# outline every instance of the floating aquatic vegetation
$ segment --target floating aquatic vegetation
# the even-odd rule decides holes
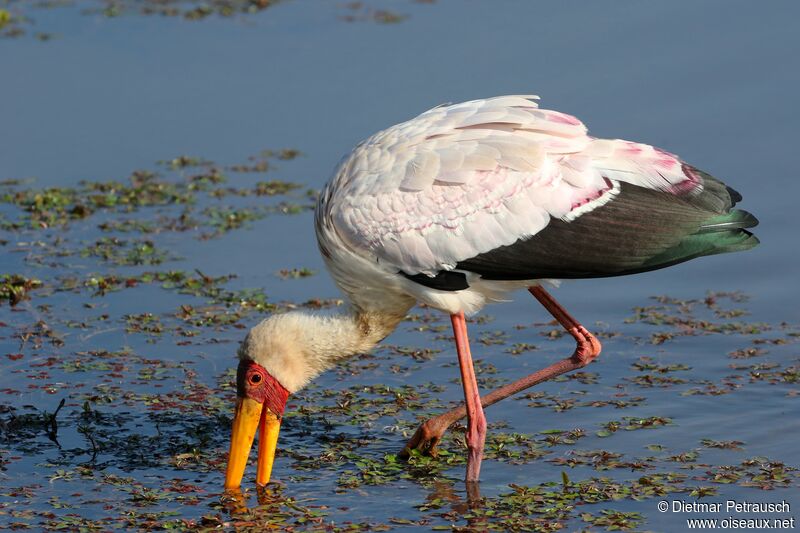
[[[672,424],[672,419],[664,417],[653,416],[648,418],[628,417],[623,417],[622,421],[615,420],[603,424],[603,429],[595,433],[600,437],[608,437],[615,433],[620,429],[628,431],[643,429],[653,429],[667,425]]]
[[[11,306],[15,306],[22,301],[28,298],[28,293],[42,286],[42,282],[34,278],[29,278],[15,274],[0,274],[0,301],[7,300]]]
[[[212,166],[199,174],[184,176],[181,171],[194,165],[213,165],[209,162],[192,160],[184,156],[171,161],[167,167],[169,175],[143,170],[133,172],[125,182],[82,182],[76,187],[21,188],[18,183],[5,184],[0,191],[0,202],[16,206],[22,211],[17,218],[0,220],[3,229],[11,231],[26,229],[43,229],[63,226],[73,222],[97,217],[101,214],[127,213],[166,206],[181,210],[179,215],[169,216],[159,213],[140,219],[127,218],[101,221],[97,226],[104,231],[113,231],[151,233],[166,231],[188,231],[200,228],[211,228],[213,232],[202,234],[202,239],[239,228],[249,221],[257,220],[271,214],[295,214],[314,208],[307,195],[300,197],[297,202],[284,201],[265,205],[263,197],[287,196],[302,187],[298,184],[274,179],[247,187],[225,186],[228,180],[220,167]],[[251,197],[261,199],[256,206],[197,205],[229,196],[244,199]]]
[[[432,498],[418,508],[432,517],[443,519],[451,525],[433,525],[432,530],[472,531],[476,530],[497,531],[556,531],[564,529],[569,521],[575,519],[611,530],[625,530],[638,528],[644,520],[644,516],[634,512],[623,512],[597,506],[612,502],[652,498],[678,492],[688,493],[697,489],[679,482],[667,475],[655,474],[627,481],[614,481],[608,478],[592,478],[574,481],[564,473],[560,482],[549,482],[536,485],[510,484],[509,491],[493,497],[474,497],[465,501],[455,496]]]
[[[96,0],[81,2],[74,0],[46,0],[38,2],[27,2],[23,0],[1,0],[0,5],[0,38],[16,38],[26,35],[30,35],[41,41],[48,41],[54,38],[54,34],[38,31],[32,32],[37,12],[44,9],[79,9],[82,14],[112,19],[125,16],[149,16],[172,17],[194,22],[215,18],[238,20],[245,17],[252,18],[274,6],[284,3],[288,0]],[[372,22],[378,24],[397,24],[407,19],[411,15],[386,8],[378,8],[356,1],[338,5],[339,19],[346,22]],[[202,165],[203,159],[182,156],[166,162],[180,168]],[[298,150],[287,149],[276,152],[266,150],[262,153],[284,160],[292,159],[301,154]],[[429,3],[425,1],[416,0],[417,3]]]
[[[509,353],[513,355],[519,355],[526,352],[536,350],[537,348],[535,345],[527,343],[514,343],[512,347],[506,350]]]
[[[717,441],[710,439],[702,439],[701,443],[704,447],[711,448],[741,450],[744,442],[734,440],[728,441]]]
[[[741,317],[747,314],[745,310],[725,309],[720,305],[727,300],[736,303],[746,302],[746,296],[737,292],[708,293],[705,299],[679,300],[665,296],[654,297],[658,305],[634,308],[634,316],[625,320],[629,323],[639,322],[657,326],[672,326],[676,330],[656,332],[651,335],[650,343],[658,345],[679,336],[713,333],[724,333],[757,334],[771,329],[768,325],[762,323],[730,322],[719,322],[715,320]],[[711,313],[713,318],[697,317]]]
[[[687,301],[662,296],[637,310],[628,323],[597,325],[606,343],[599,365],[560,377],[486,411],[489,423],[484,466],[518,478],[514,486],[491,484],[486,496],[464,491],[465,426],[457,421],[446,434],[435,457],[413,452],[407,462],[396,455],[422,421],[455,406],[462,393],[447,317],[424,306],[413,309],[396,335],[374,352],[352,357],[310,388],[289,398],[275,474],[282,483],[234,501],[219,495],[229,435],[236,350],[245,330],[267,314],[299,308],[324,309],[342,306],[342,300],[315,290],[317,265],[274,264],[254,283],[251,271],[184,262],[174,267],[168,262],[191,247],[216,246],[205,238],[226,239],[229,232],[269,228],[270,217],[299,212],[309,224],[314,193],[271,174],[297,156],[296,152],[266,152],[238,165],[220,165],[202,157],[180,156],[160,163],[156,172],[137,172],[128,180],[78,184],[75,188],[34,188],[27,182],[3,182],[3,249],[9,265],[0,283],[2,300],[0,324],[0,520],[18,529],[212,529],[379,530],[402,526],[458,531],[490,530],[507,531],[648,528],[647,517],[633,514],[619,502],[659,499],[675,492],[694,499],[722,494],[732,485],[745,493],[798,487],[797,471],[780,457],[744,459],[743,441],[753,442],[747,433],[686,434],[687,402],[703,402],[712,409],[717,396],[751,392],[789,402],[798,397],[797,325],[748,323],[745,297],[738,293],[705,295]],[[564,334],[552,323],[513,326],[486,314],[469,320],[482,387],[488,389],[564,356],[568,341],[550,343]],[[298,295],[295,301],[277,299],[286,278]],[[376,512],[366,495],[394,502]]]
[[[395,24],[403,21],[408,18],[408,15],[394,12],[387,9],[381,9],[375,8],[358,1],[352,1],[343,5],[349,12],[339,17],[346,22],[361,22],[370,21],[382,24]]]
[[[176,259],[166,251],[158,249],[153,241],[147,239],[128,241],[110,237],[104,237],[79,251],[80,255],[84,257],[95,257],[112,264],[119,265],[157,265],[165,261]]]

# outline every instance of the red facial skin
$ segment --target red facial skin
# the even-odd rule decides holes
[[[279,418],[282,417],[289,393],[284,387],[261,366],[251,360],[241,360],[237,372],[237,395],[255,400],[261,403]]]

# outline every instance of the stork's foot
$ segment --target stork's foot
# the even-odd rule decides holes
[[[576,349],[572,356],[572,360],[576,363],[582,366],[586,366],[597,358],[601,352],[602,347],[600,342],[594,335],[581,325],[579,325],[569,330],[569,333],[576,339],[577,343]]]
[[[449,413],[432,418],[421,424],[399,455],[402,459],[410,457],[412,451],[416,450],[425,455],[436,456],[437,450],[436,448],[449,427],[455,420],[447,416]]]

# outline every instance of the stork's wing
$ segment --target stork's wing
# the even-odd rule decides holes
[[[410,275],[436,276],[440,272],[468,266],[486,275],[511,255],[486,255],[522,242],[542,243],[534,239],[546,228],[571,228],[556,234],[555,240],[575,238],[575,247],[603,229],[608,221],[652,208],[665,199],[677,199],[691,208],[692,215],[673,207],[655,218],[659,225],[676,221],[695,229],[711,214],[724,213],[734,202],[725,187],[683,164],[677,157],[647,145],[618,140],[604,140],[588,137],[585,126],[576,118],[554,111],[539,109],[533,97],[509,96],[435,108],[412,120],[379,133],[362,143],[343,161],[324,196],[329,199],[328,211],[337,231],[353,247],[373,255],[378,262]],[[551,264],[554,278],[558,271],[581,273],[595,268],[595,263],[580,263],[572,270],[562,259]],[[638,189],[654,192],[640,209],[628,210],[638,201],[628,191]],[[675,242],[649,242],[644,248],[654,252]],[[523,249],[525,255],[535,257],[540,251],[537,243]],[[628,224],[628,231],[653,233],[649,227]],[[515,247],[514,264],[524,270],[526,264]],[[611,239],[616,245],[630,237],[623,231]],[[608,214],[584,219],[588,214],[601,211]],[[561,241],[561,255],[569,251]],[[509,271],[500,279],[514,279]]]
[[[484,279],[505,280],[589,278],[632,274],[666,267],[701,256],[747,249],[756,245],[759,241],[743,228],[753,227],[759,222],[746,211],[735,210],[722,214],[708,210],[706,202],[716,203],[730,191],[720,186],[717,194],[684,198],[622,182],[618,193],[612,201],[569,222],[554,220],[536,235],[459,262],[457,269],[481,274]],[[422,284],[433,285],[422,279]]]

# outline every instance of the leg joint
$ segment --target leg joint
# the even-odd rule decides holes
[[[602,346],[599,340],[591,333],[582,326],[579,326],[573,333],[577,341],[577,345],[574,353],[572,359],[583,366],[587,365],[599,356]]]

